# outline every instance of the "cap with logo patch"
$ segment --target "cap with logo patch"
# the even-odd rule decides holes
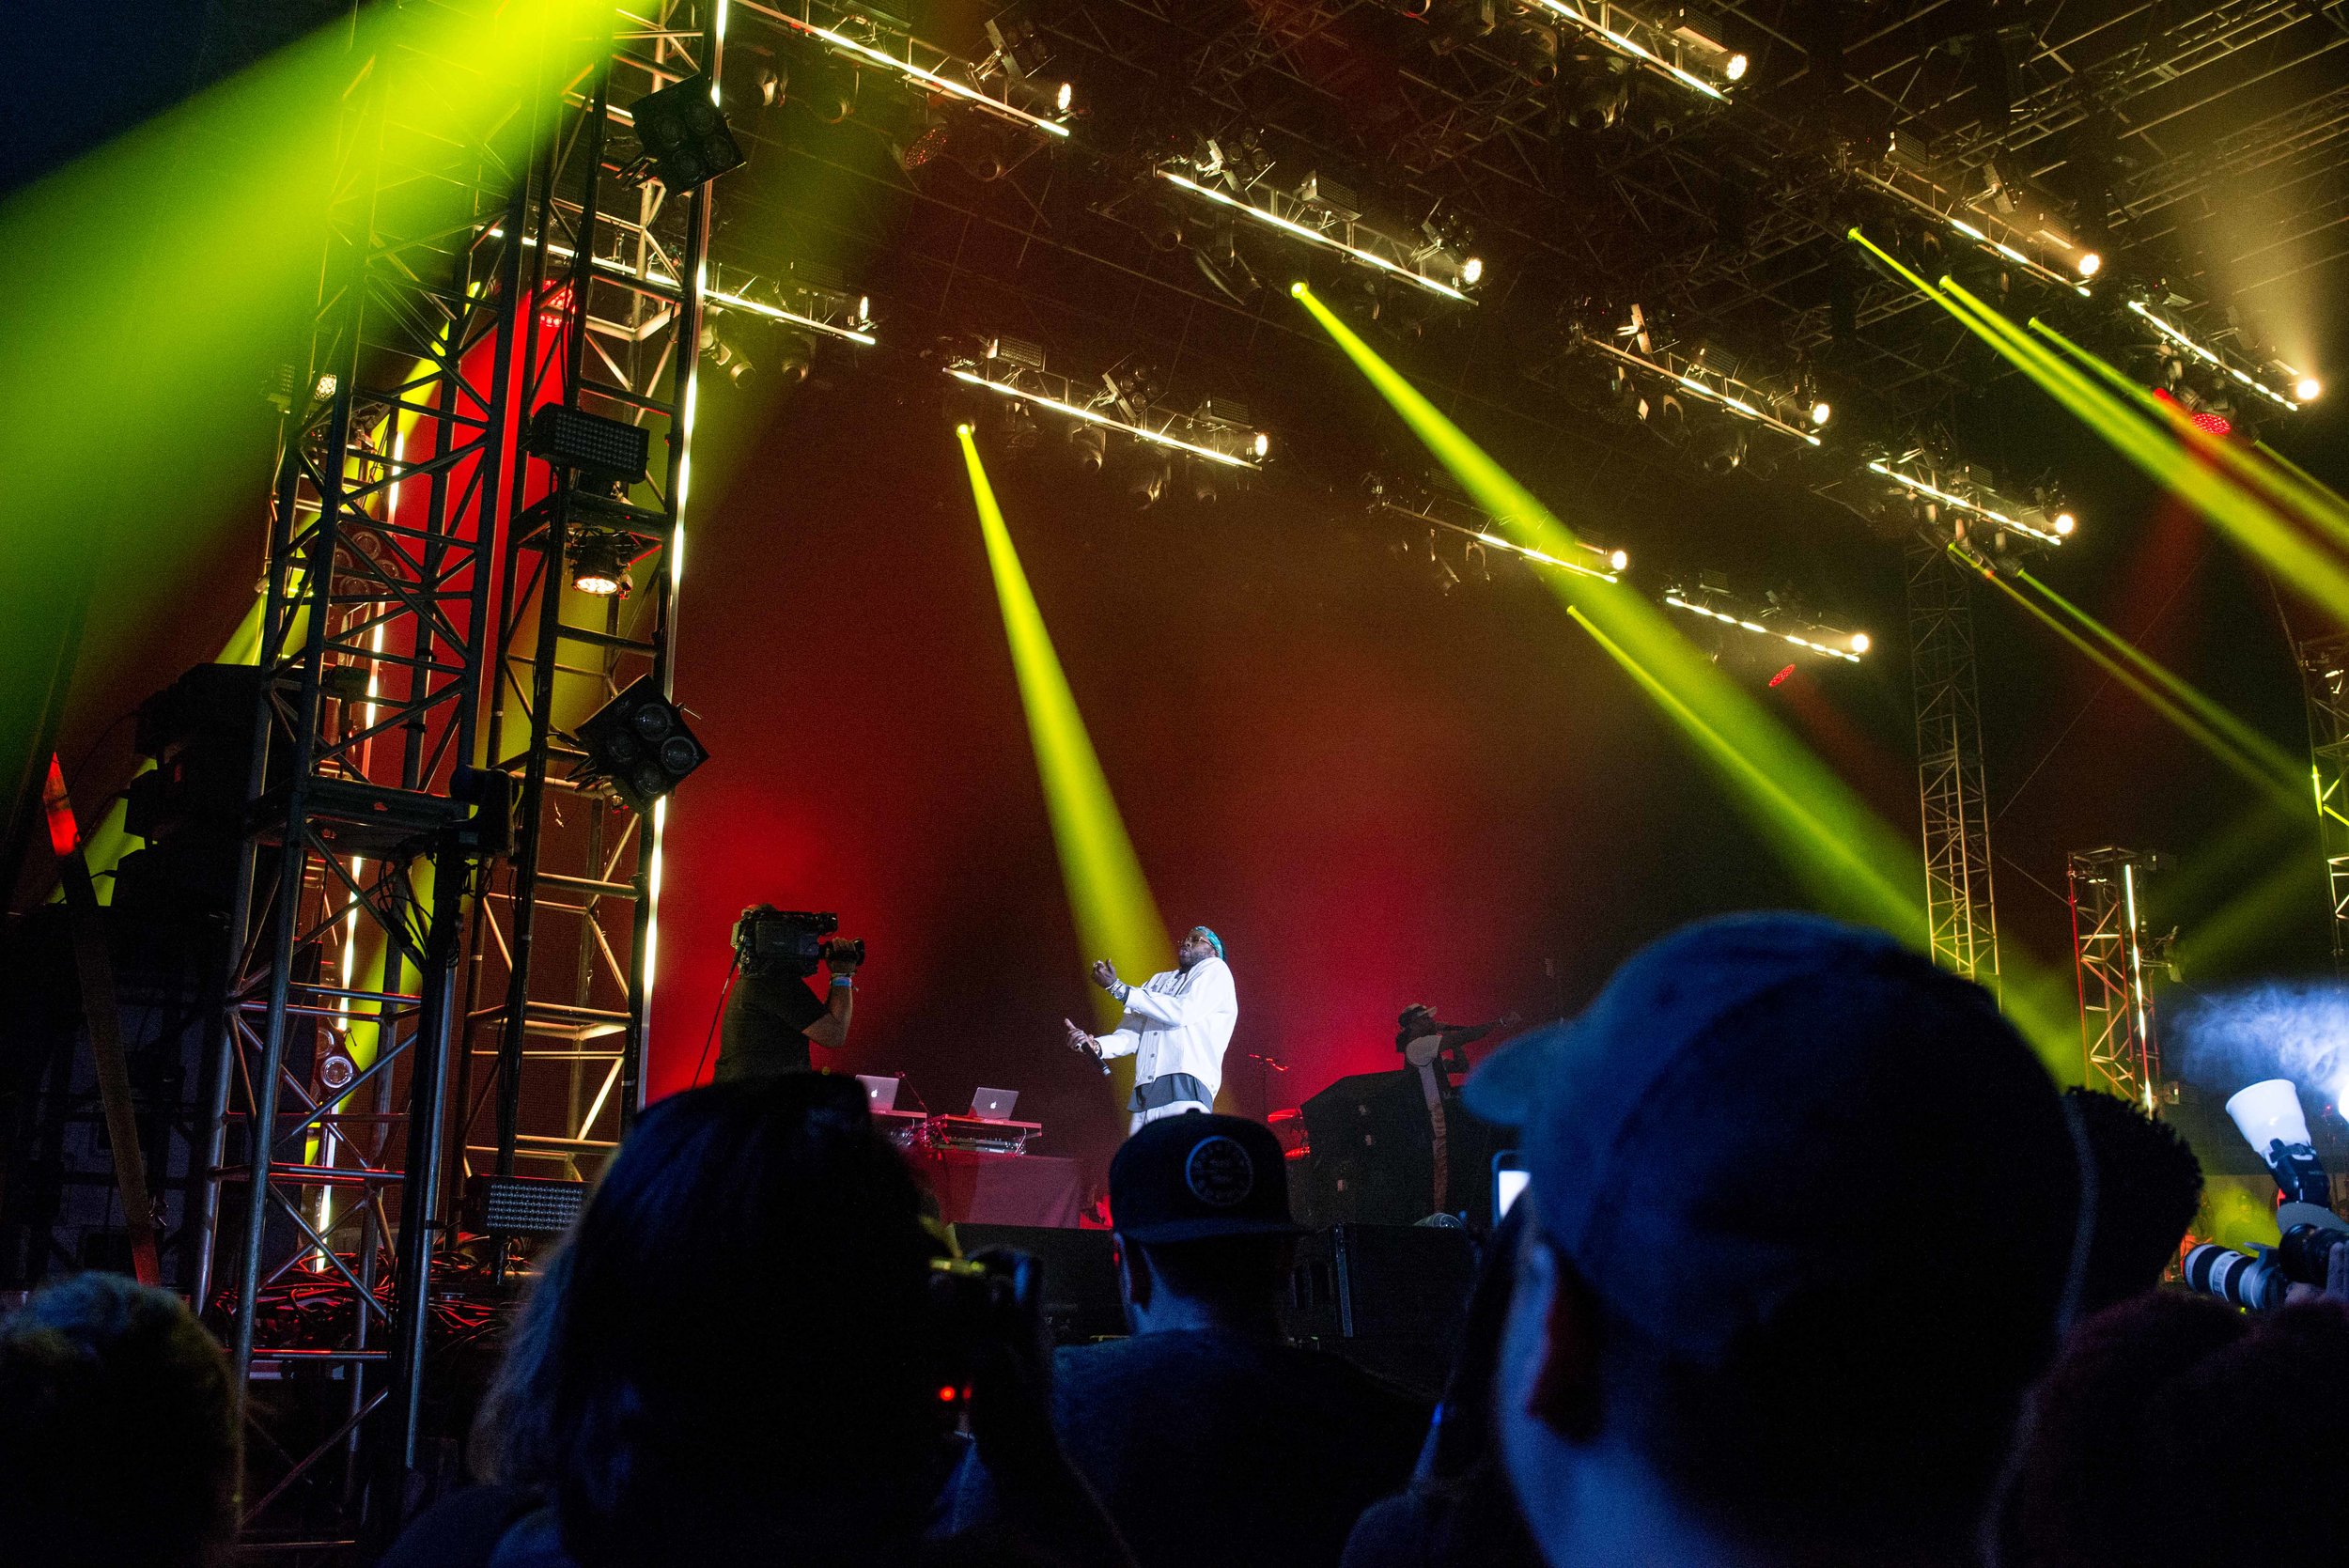
[[[1284,1152],[1268,1127],[1245,1118],[1193,1112],[1152,1122],[1132,1135],[1117,1151],[1110,1170],[1111,1207],[1116,1230],[1143,1244],[1164,1244],[1237,1235],[1300,1234],[1290,1214]]]

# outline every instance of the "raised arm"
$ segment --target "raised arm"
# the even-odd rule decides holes
[[[1236,990],[1229,969],[1220,958],[1204,961],[1193,970],[1189,985],[1179,991],[1157,992],[1130,986],[1121,1000],[1129,1014],[1174,1027],[1191,1026],[1217,1016],[1237,1013]]]

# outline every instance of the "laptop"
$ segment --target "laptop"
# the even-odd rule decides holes
[[[902,1080],[900,1077],[856,1075],[860,1083],[864,1087],[868,1097],[868,1108],[874,1111],[886,1111],[893,1109]]]
[[[975,1119],[989,1121],[1010,1121],[1019,1092],[980,1087],[975,1090],[969,1115]]]

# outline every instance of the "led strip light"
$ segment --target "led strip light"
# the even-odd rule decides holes
[[[2083,298],[2091,296],[2092,290],[2086,283],[2065,276],[2023,254],[1960,218],[1950,216],[1946,221],[1957,231],[2047,281],[2072,289]]]
[[[1666,593],[1663,599],[1667,605],[1763,636],[1776,638],[1807,650],[1854,663],[1861,662],[1861,654],[1848,647],[1839,647],[1818,642],[1699,604],[1673,593]]]
[[[995,394],[1048,409],[1107,428],[1122,431],[1144,441],[1249,472],[1261,472],[1256,463],[1105,414],[1100,411],[1025,390],[1006,382],[995,381],[961,367],[948,366],[945,373],[957,380]]]
[[[1168,169],[1159,169],[1159,176],[1180,188],[1246,214],[1266,225],[1296,237],[1335,251],[1457,303],[1475,303],[1471,297],[1458,289],[1376,254],[1346,243],[1307,225],[1299,224]]]
[[[1924,481],[1899,472],[1877,460],[1871,460],[1867,465],[1870,470],[1917,493],[1922,494],[1942,503],[1983,517],[2002,526],[2053,546],[2064,543],[2062,535],[2032,527],[1995,509],[1943,490]]]
[[[2149,310],[2139,302],[2132,300],[2127,303],[2129,308],[2167,336],[2211,365],[2222,371],[2243,385],[2251,388],[2290,411],[2300,411],[2301,404],[2275,391],[2226,361]]]
[[[1594,545],[1579,545],[1606,564],[1602,567],[1569,561],[1507,539],[1493,533],[1455,523],[1422,511],[1388,503],[1391,510],[1455,533],[1541,565],[1611,582],[1619,582],[1619,574],[1628,567],[1627,552],[1620,549],[1610,551]]]
[[[1020,109],[965,85],[839,33],[790,16],[756,8],[777,22],[858,59],[892,70],[913,81],[1041,132],[1066,139],[1071,134],[1066,125]]]
[[[1611,44],[1623,53],[1665,73],[1692,89],[1718,101],[1727,101],[1726,95],[1719,88],[1654,53],[1628,37],[1607,26],[1562,0],[1535,0],[1541,8]]]

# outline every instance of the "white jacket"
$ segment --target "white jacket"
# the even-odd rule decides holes
[[[1221,958],[1209,956],[1189,969],[1162,972],[1128,990],[1119,1029],[1097,1037],[1104,1059],[1134,1055],[1137,1088],[1165,1075],[1178,1073],[1196,1079],[1206,1091],[1209,1104],[1220,1088],[1224,1053],[1235,1029],[1237,1014],[1237,995],[1231,970]]]

